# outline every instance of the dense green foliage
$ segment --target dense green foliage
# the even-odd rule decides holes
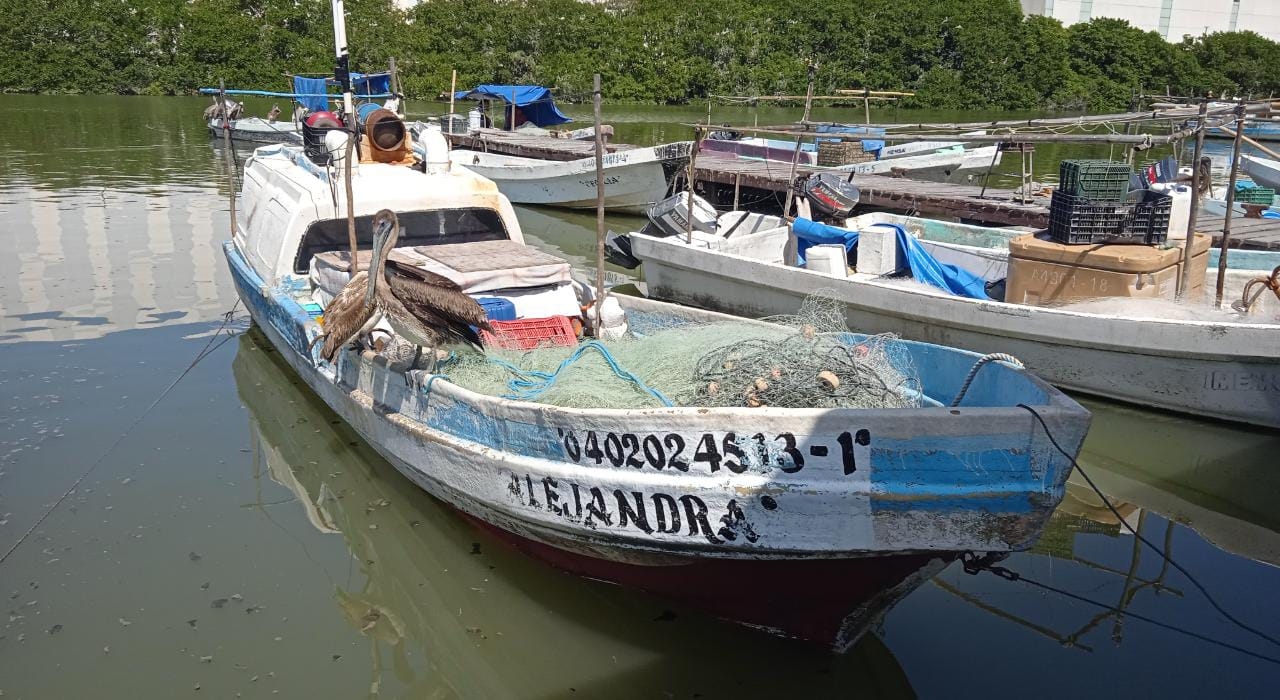
[[[611,0],[597,4],[567,0],[430,0],[404,12],[388,0],[347,0],[348,32],[355,66],[377,70],[395,55],[409,96],[432,97],[448,89],[451,68],[458,70],[460,87],[480,82],[538,83],[555,87],[565,96],[587,95],[593,72],[603,73],[608,99],[677,103],[713,95],[804,94],[807,60],[819,63],[817,93],[854,86],[915,91],[917,105],[950,108],[1033,108],[1080,107],[1098,110],[1126,108],[1135,94],[1269,94],[1280,89],[1280,45],[1251,32],[1216,33],[1171,43],[1119,20],[1099,19],[1065,28],[1052,18],[1022,16],[1017,0],[700,0]],[[284,88],[283,71],[320,72],[331,70],[332,34],[326,0],[0,0],[0,91],[184,94],[222,78],[238,87]]]

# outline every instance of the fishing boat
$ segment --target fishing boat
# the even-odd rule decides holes
[[[596,208],[596,163],[594,158],[560,162],[455,148],[449,156],[453,164],[473,171],[495,182],[502,193],[513,203],[575,208]],[[602,159],[605,186],[605,209],[642,214],[651,205],[665,198],[674,178],[689,158],[693,142],[677,142],[658,146],[607,153]]]
[[[630,235],[630,253],[642,262],[649,292],[657,297],[752,316],[794,312],[804,296],[825,288],[844,302],[850,325],[874,333],[888,332],[916,340],[946,343],[982,352],[1011,351],[1042,376],[1061,387],[1144,406],[1280,429],[1280,310],[1275,299],[1261,299],[1251,315],[1207,308],[1194,313],[1136,300],[1109,303],[1104,311],[1087,305],[1037,305],[1000,301],[979,290],[972,298],[901,279],[893,238],[909,239],[931,254],[947,251],[952,257],[932,262],[951,263],[980,284],[999,281],[1009,256],[995,249],[940,244],[929,248],[896,223],[888,225],[841,229],[848,235],[873,233],[879,250],[891,258],[887,274],[856,272],[846,276],[843,264],[836,274],[798,266],[788,252],[789,237],[708,242],[697,237]],[[1229,270],[1226,280],[1227,299],[1237,298],[1256,271]],[[1152,278],[1138,277],[1138,288],[1148,285],[1146,294],[1158,293]],[[1203,290],[1213,290],[1217,269],[1203,284]],[[977,231],[994,243],[1000,237]],[[869,249],[860,243],[859,259]]]
[[[960,182],[989,172],[992,167],[999,164],[1002,155],[999,146],[989,146],[970,149],[958,145],[925,153],[919,153],[835,167],[831,170],[856,174],[893,174],[916,179],[945,182]]]
[[[1240,167],[1242,171],[1260,185],[1268,188],[1280,190],[1280,161],[1244,154],[1240,154]]]
[[[902,226],[942,262],[978,265],[978,258],[994,263],[998,266],[989,269],[982,264],[984,279],[1001,280],[1007,272],[1009,241],[1039,230],[1020,226],[996,227],[962,223],[883,212],[873,212],[848,219],[847,226],[858,229],[877,224],[890,224]],[[1228,271],[1227,287],[1237,298],[1246,281],[1280,265],[1280,251],[1231,249],[1228,256]],[[1201,199],[1201,212],[1221,216],[1225,209],[1225,203],[1221,200]],[[1207,252],[1207,267],[1216,270],[1220,254],[1219,248],[1211,247]],[[1186,240],[1172,239],[1167,245],[1179,245]],[[1242,206],[1237,204],[1237,212],[1243,214]]]
[[[1028,546],[1060,493],[1070,465],[1020,403],[1042,415],[1066,450],[1077,449],[1087,425],[1088,413],[1031,374],[993,362],[980,372],[962,402],[949,408],[978,355],[927,344],[902,344],[920,374],[921,406],[912,410],[647,408],[642,410],[572,409],[479,394],[420,370],[399,368],[371,351],[343,350],[332,364],[321,359],[312,341],[323,330],[310,312],[337,268],[318,269],[326,251],[340,250],[345,227],[333,202],[330,177],[295,146],[260,147],[246,165],[238,234],[224,246],[237,290],[258,325],[309,386],[407,476],[454,507],[504,532],[570,557],[585,557],[606,572],[611,561],[658,562],[705,556],[730,559],[842,558],[880,554],[963,550],[1004,551]],[[495,276],[485,244],[520,245],[520,229],[509,204],[492,183],[461,168],[448,168],[438,162],[426,172],[400,165],[361,163],[353,182],[357,226],[367,230],[372,210],[394,206],[407,223],[408,245],[396,252],[431,256],[431,246],[445,246],[456,259],[473,246],[482,279]],[[619,298],[622,308],[672,324],[719,318],[643,300]],[[567,267],[541,263],[498,276],[563,287]]]
[[[603,589],[595,580],[569,580],[558,571],[533,565],[501,532],[477,531],[475,523],[428,497],[369,449],[353,442],[352,432],[307,388],[259,331],[243,334],[232,367],[239,395],[251,419],[254,479],[272,501],[268,478],[296,497],[293,502],[317,533],[342,537],[358,561],[375,561],[356,585],[339,587],[335,597],[337,611],[375,640],[408,641],[452,661],[439,667],[457,675],[441,684],[494,683],[487,696],[504,697],[530,692],[528,673],[492,674],[481,671],[484,661],[474,645],[481,634],[519,645],[526,636],[530,649],[513,663],[545,668],[557,664],[611,664],[611,654],[619,658],[637,642],[682,649],[699,683],[707,682],[705,667],[696,661],[696,650],[705,649],[706,635],[732,638],[738,648],[770,640],[737,634],[711,620],[681,619],[700,631],[672,633],[650,623],[654,614],[650,600]],[[699,608],[731,622],[847,652],[857,647],[882,648],[883,643],[871,632],[894,602],[927,580],[950,556],[908,555],[837,561],[783,562],[774,580],[762,580],[758,564],[705,559],[679,567],[636,567],[628,576],[653,594],[688,600],[697,593]],[[563,636],[565,624],[602,633]],[[804,596],[797,596],[791,584],[798,576],[809,582]],[[742,669],[724,668],[724,681],[741,680]],[[754,585],[745,589],[739,582],[755,568]],[[653,688],[670,690],[668,673]],[[548,677],[545,693],[554,694],[556,680]],[[531,643],[561,637],[557,645]],[[697,591],[689,590],[689,581],[701,582]]]
[[[491,180],[450,164],[441,132],[421,132],[420,159],[395,121],[369,119],[349,184],[332,155],[345,153],[346,131],[329,131],[322,151],[281,145],[258,148],[246,163],[233,237],[223,246],[237,293],[266,339],[301,381],[409,480],[490,531],[556,566],[595,578],[669,592],[712,606],[760,605],[755,589],[726,590],[727,582],[796,580],[848,561],[879,562],[902,582],[931,560],[966,551],[1004,553],[1029,548],[1060,498],[1089,423],[1088,411],[1006,357],[984,356],[932,344],[820,330],[818,314],[791,328],[612,294],[600,300],[572,277],[568,264],[526,246],[510,203]],[[395,349],[423,342],[396,336],[405,323],[377,282],[391,274],[388,261],[443,290],[486,298],[493,314],[483,337],[488,354],[509,346],[535,348],[503,362],[464,349],[444,360],[435,352],[424,370]],[[688,346],[694,336],[731,354],[743,348],[722,338],[731,331],[769,358],[785,343],[795,359],[853,371],[791,374],[794,364],[751,382],[748,392],[708,385],[696,372],[684,378],[699,397],[675,403],[610,357],[610,349],[658,368],[697,358]],[[317,343],[322,333],[337,333],[352,287],[391,322],[380,339]],[[609,360],[598,380],[578,384],[580,405],[552,404],[549,391],[573,383],[559,374],[589,351]],[[467,387],[461,378],[485,370],[524,379],[485,392]],[[521,370],[516,365],[544,350],[570,353],[554,373]],[[351,282],[360,259],[349,246],[369,247],[379,225],[368,281]],[[779,386],[815,397],[812,407],[780,407]],[[866,580],[833,578],[832,594],[858,596]],[[716,362],[707,372],[753,371],[743,362]],[[334,18],[341,23],[342,0],[334,0]],[[349,244],[348,211],[358,240]]]
[[[242,117],[243,105],[223,97],[225,107],[220,110],[217,101],[204,113],[211,137],[221,139],[228,130],[232,141],[248,143],[301,143],[305,115],[328,112],[331,100],[340,99],[341,95],[330,94],[327,90],[340,84],[332,78],[300,75],[293,75],[293,92],[212,88],[201,88],[199,92],[206,95],[251,96],[290,100],[291,109],[286,119],[279,119],[280,110],[275,106],[268,118]],[[378,107],[372,100],[388,100],[384,107],[399,111],[399,99],[393,94],[390,72],[378,73],[352,73],[351,78],[356,91],[352,96],[359,101],[357,109],[366,113]]]
[[[468,113],[468,130],[473,133],[489,133],[518,132],[530,135],[549,136],[574,140],[595,139],[595,126],[577,129],[560,130],[552,128],[574,121],[564,114],[555,103],[552,90],[542,86],[532,85],[511,85],[481,84],[473,88],[455,92],[452,97],[458,100],[471,100],[478,103],[477,107]],[[502,119],[495,127],[492,116],[496,111],[491,105],[501,105]],[[612,135],[612,127],[602,126],[602,133]]]
[[[1280,141],[1280,119],[1269,119],[1253,118],[1246,120],[1244,124],[1243,135],[1258,141]],[[1206,131],[1206,138],[1233,139],[1235,134],[1219,128]]]
[[[944,182],[961,182],[986,173],[1001,161],[1002,154],[998,146],[992,146],[969,149],[959,142],[919,142],[889,146],[878,140],[864,140],[863,148],[875,155],[874,159],[821,169],[856,174],[893,174],[916,179]],[[796,154],[797,142],[774,139],[745,137],[736,139],[710,138],[701,140],[699,148],[704,151],[733,154],[740,158],[769,160],[789,164]],[[818,169],[816,143],[801,143],[797,164],[811,170]]]
[[[208,122],[210,137],[222,138],[224,130],[229,130],[233,141],[255,143],[301,143],[301,124],[293,121],[279,121],[253,117],[225,120],[220,117],[212,117]]]

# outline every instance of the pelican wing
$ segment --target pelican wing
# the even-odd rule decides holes
[[[395,276],[411,279],[416,279],[428,285],[457,292],[462,292],[462,288],[454,281],[446,277],[436,273],[393,258],[386,261],[386,273],[388,278]]]
[[[368,273],[362,269],[345,285],[326,307],[323,314],[325,333],[321,356],[332,363],[339,349],[356,338],[376,313],[374,305],[365,303],[368,279]]]
[[[462,292],[395,275],[388,275],[387,279],[391,293],[409,313],[421,320],[423,324],[456,341],[468,343],[480,347],[482,342],[473,327],[492,330],[483,308],[474,299]]]

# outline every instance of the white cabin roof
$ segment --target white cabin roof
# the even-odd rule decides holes
[[[269,284],[290,273],[294,255],[308,226],[318,220],[345,218],[347,210],[342,168],[326,168],[309,161],[301,147],[276,145],[259,148],[245,166],[241,198],[239,228],[243,235],[237,242],[251,264]],[[371,215],[384,208],[398,213],[444,209],[481,208],[497,211],[512,241],[524,242],[512,205],[492,181],[464,168],[422,170],[404,165],[363,163],[353,168],[352,187],[356,217]]]

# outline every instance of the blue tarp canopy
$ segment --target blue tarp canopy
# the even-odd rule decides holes
[[[539,86],[500,85],[482,84],[470,90],[455,92],[455,99],[498,99],[518,107],[528,121],[540,127],[548,127],[573,121],[556,107],[550,89]]]
[[[328,110],[328,100],[341,95],[328,93],[328,87],[339,87],[338,81],[332,77],[315,77],[293,76],[294,93],[287,92],[256,90],[238,90],[230,89],[223,91],[228,95],[247,95],[269,97],[293,98],[310,111]],[[387,72],[368,74],[353,73],[351,74],[353,95],[358,99],[383,99],[392,97],[390,74]],[[220,88],[200,88],[199,93],[216,95],[220,92]]]
[[[913,237],[909,235],[903,227],[895,224],[874,224],[878,226],[890,227],[895,230],[899,256],[907,262],[913,278],[957,296],[986,300],[990,299],[985,290],[985,279],[959,267],[939,262]],[[859,235],[857,231],[826,225],[803,218],[796,218],[791,229],[797,238],[798,264],[804,264],[804,252],[813,245],[828,244],[843,244],[848,252],[857,246]]]

